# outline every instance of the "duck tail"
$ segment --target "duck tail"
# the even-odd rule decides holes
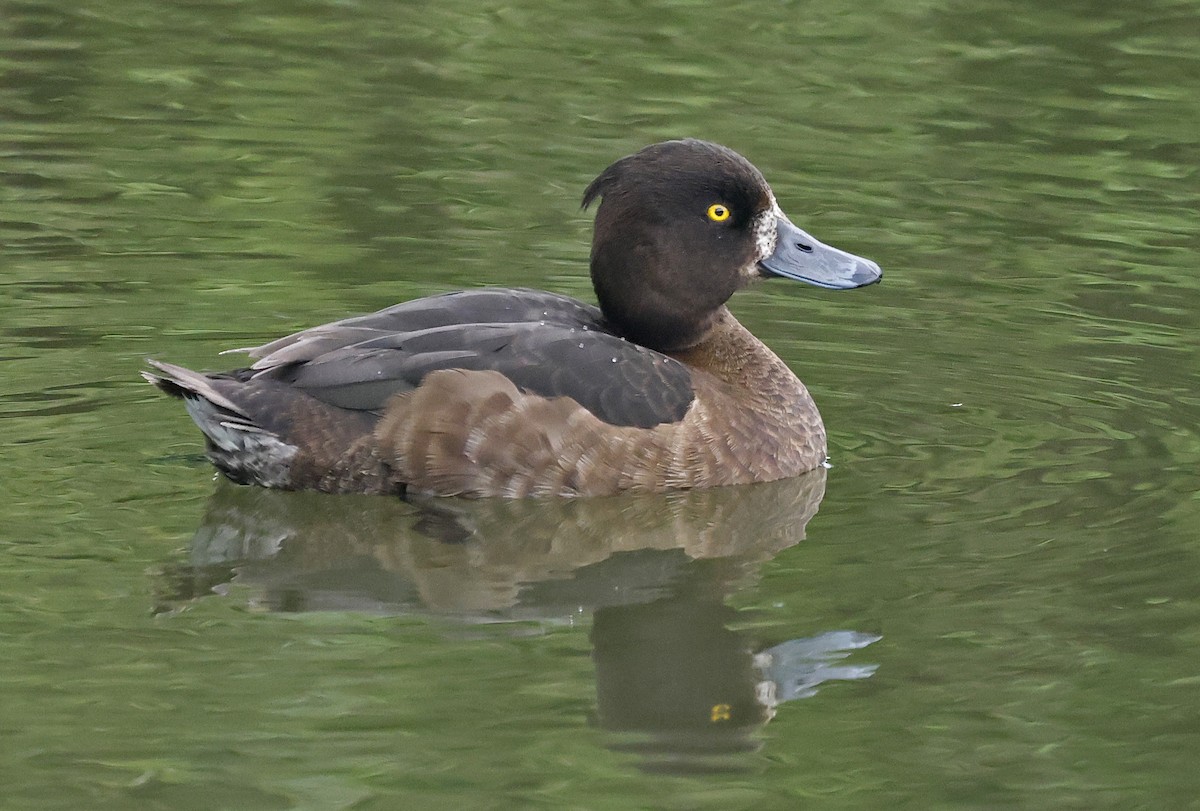
[[[288,488],[292,486],[292,462],[299,448],[255,420],[251,407],[237,403],[236,391],[248,385],[237,374],[207,375],[174,364],[148,359],[147,363],[156,371],[142,371],[142,377],[167,394],[182,399],[189,414],[206,437],[207,457],[225,476],[240,484],[257,484],[269,487]]]
[[[391,470],[374,455],[370,439],[379,417],[375,413],[339,407],[322,401],[260,371],[242,369],[221,373],[202,373],[157,360],[147,360],[153,371],[144,371],[141,376],[165,393],[182,399],[189,414],[206,438],[206,456],[226,477],[238,483],[285,489],[307,489],[335,492],[404,493],[405,484],[394,479]]]

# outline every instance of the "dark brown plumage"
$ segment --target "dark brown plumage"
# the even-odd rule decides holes
[[[842,289],[879,281],[878,265],[823,245],[790,223],[757,169],[731,150],[698,140],[659,143],[613,164],[586,189],[585,206],[599,198],[590,268],[600,308],[548,292],[497,288],[459,292],[408,302],[369,315],[320,326],[245,351],[256,361],[250,368],[222,374],[202,374],[154,360],[147,380],[181,398],[207,438],[208,456],[231,480],[274,487],[344,492],[461,494],[474,496],[591,495],[726,485],[779,479],[814,469],[825,459],[825,431],[806,388],[779,358],[738,323],[724,306],[730,295],[757,277],[777,275]]]

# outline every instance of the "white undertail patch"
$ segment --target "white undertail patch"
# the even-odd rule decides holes
[[[207,457],[218,467],[238,481],[252,481],[265,487],[286,488],[290,483],[290,465],[298,450],[296,446],[286,442],[275,434],[234,415],[229,414],[195,393],[189,392],[182,397],[188,413],[210,442]]]

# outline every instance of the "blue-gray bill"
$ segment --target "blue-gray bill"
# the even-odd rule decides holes
[[[796,226],[782,215],[777,220],[777,240],[774,252],[758,264],[765,274],[783,277],[830,289],[849,289],[877,283],[882,279],[882,270],[875,262],[824,244]]]

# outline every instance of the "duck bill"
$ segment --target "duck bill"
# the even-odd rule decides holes
[[[849,289],[877,283],[882,279],[882,270],[875,262],[824,244],[794,225],[780,213],[777,217],[777,240],[773,254],[759,261],[760,269],[767,275],[783,277],[830,289]]]

